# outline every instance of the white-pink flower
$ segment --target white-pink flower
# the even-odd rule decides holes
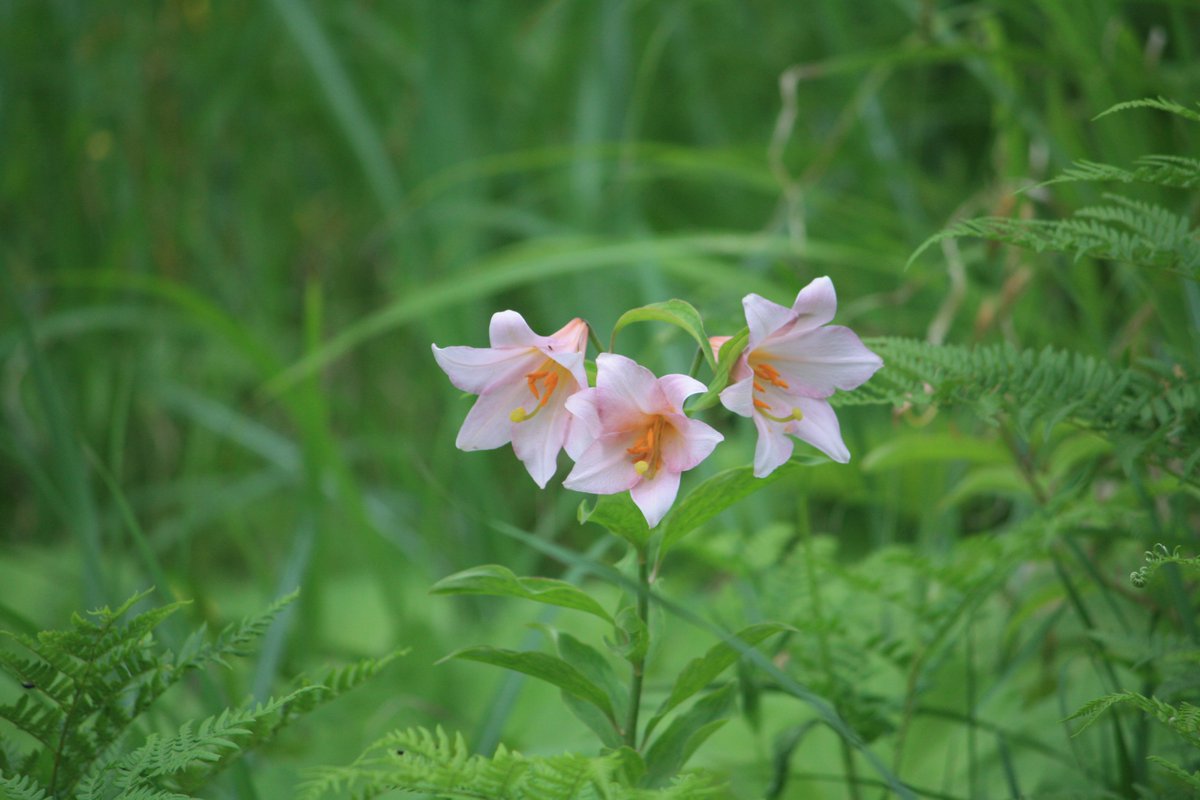
[[[518,312],[507,310],[493,314],[489,329],[491,348],[460,346],[442,348],[432,345],[434,357],[456,387],[479,396],[460,429],[455,445],[463,450],[496,449],[511,441],[514,451],[538,486],[544,488],[557,469],[557,457],[571,432],[573,421],[565,406],[566,399],[588,385],[583,362],[587,339],[587,324],[577,317],[551,336],[536,335]]]
[[[681,473],[696,467],[724,437],[704,422],[688,418],[682,411],[684,399],[707,388],[702,383],[686,375],[670,374],[657,379],[652,372],[623,356],[605,353],[598,355],[596,388],[582,390],[567,400],[567,408],[578,420],[581,435],[567,442],[567,451],[577,462],[563,483],[566,488],[593,494],[615,494],[628,490],[650,527],[656,526],[672,505],[678,492]]]
[[[810,443],[836,461],[846,463],[851,458],[842,438],[838,420],[827,399],[837,390],[851,390],[869,379],[882,365],[882,360],[862,343],[858,336],[846,327],[828,325],[836,310],[836,296],[831,279],[821,276],[802,289],[790,309],[751,293],[742,299],[749,330],[748,343],[731,373],[732,384],[720,393],[721,403],[734,413],[752,418],[759,434],[754,458],[754,475],[763,478],[790,458],[794,446],[788,434]]]

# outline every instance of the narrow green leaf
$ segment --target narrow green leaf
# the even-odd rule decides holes
[[[722,345],[718,354],[717,365],[714,371],[714,376],[706,392],[689,402],[686,410],[691,413],[709,408],[717,404],[719,400],[719,394],[728,385],[730,373],[747,344],[749,335],[748,328],[744,328]]]
[[[984,439],[952,433],[935,433],[924,432],[890,437],[887,441],[871,450],[863,459],[861,467],[865,473],[897,468],[913,467],[929,463],[964,462],[980,464],[1001,464],[1011,462],[1011,454],[1000,441],[993,439]]]
[[[446,656],[437,663],[456,658],[490,664],[538,678],[559,688],[571,695],[594,705],[615,723],[614,711],[604,690],[589,680],[577,669],[558,657],[538,652],[522,652],[484,646],[463,648]]]
[[[671,299],[666,301],[651,304],[630,310],[621,315],[614,326],[610,341],[609,351],[614,350],[616,336],[624,328],[630,324],[638,322],[655,321],[667,322],[683,329],[696,341],[711,369],[716,372],[718,363],[712,352],[699,312],[688,302],[678,299]]]
[[[679,771],[699,746],[726,722],[735,705],[735,684],[729,683],[699,699],[692,708],[677,717],[657,738],[646,752],[646,772],[643,783],[652,788],[662,785]]]
[[[580,671],[587,679],[603,689],[609,698],[611,705],[618,720],[625,719],[628,702],[628,689],[624,682],[618,677],[609,659],[597,649],[564,632],[560,632],[557,637],[557,645],[559,654],[566,662]]]
[[[670,693],[648,724],[646,732],[647,737],[668,713],[690,697],[702,690],[723,671],[732,665],[741,657],[741,653],[728,643],[722,642],[713,646],[702,656],[692,660],[684,667]],[[754,647],[770,636],[791,628],[779,623],[759,623],[745,628],[737,633],[735,637],[749,646]]]
[[[586,612],[611,623],[613,619],[596,601],[576,586],[564,581],[538,577],[520,578],[502,565],[481,565],[444,578],[436,583],[429,591],[434,594],[467,594],[516,597],[542,603]]]
[[[644,517],[627,492],[614,495],[605,495],[597,497],[590,509],[585,501],[579,505],[578,520],[581,524],[591,522],[601,525],[615,535],[629,542],[638,550],[644,550],[650,537],[650,530]]]
[[[560,694],[564,706],[581,722],[597,736],[603,746],[609,748],[616,748],[621,746],[623,742],[612,720],[608,719],[604,713],[595,706],[572,695],[563,690]]]
[[[802,458],[789,461],[782,465],[765,478],[754,478],[752,466],[746,466],[725,470],[697,485],[669,512],[662,524],[664,533],[659,558],[675,543],[715,516],[743,498],[784,478],[797,475],[808,467],[824,463],[824,458]]]

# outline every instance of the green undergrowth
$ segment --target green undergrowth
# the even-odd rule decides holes
[[[177,793],[254,799],[395,785],[450,791],[452,771],[492,782],[503,767],[512,797],[573,775],[599,797],[875,798],[898,784],[915,797],[1189,797],[1200,762],[1194,743],[1200,374],[1197,212],[1200,14],[1191,3],[1073,0],[655,3],[358,2],[165,0],[134,12],[115,2],[0,1],[0,569],[0,629],[5,629],[1,772],[10,797]],[[578,315],[653,370],[719,380],[689,331],[624,313],[681,297],[703,313],[707,335],[737,334],[747,292],[784,302],[820,274],[836,283],[839,314],[886,362],[869,384],[833,398],[852,462],[836,466],[803,449],[784,473],[733,509],[698,503],[664,524],[660,579],[651,598],[646,702],[659,709],[686,665],[733,633],[771,620],[787,628],[712,680],[725,720],[688,754],[679,784],[645,785],[647,758],[601,742],[555,687],[447,653],[558,652],[565,633],[601,645],[635,565],[601,542],[606,510],[580,524],[579,494],[535,488],[507,451],[462,454],[452,444],[470,402],[445,385],[428,345],[485,344],[490,313],[512,307],[545,332]],[[713,399],[699,415],[727,441],[683,486],[741,493],[755,439]],[[369,682],[326,705],[324,663],[370,663],[401,646],[412,650]],[[428,587],[484,563],[511,597],[429,595]],[[532,578],[563,580],[594,600],[602,615],[528,601],[546,587]],[[155,594],[120,612],[126,599],[149,585],[192,604],[151,608]],[[272,618],[257,611],[298,584],[303,594]]]

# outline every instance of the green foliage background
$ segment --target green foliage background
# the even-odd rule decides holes
[[[421,726],[463,731],[471,748],[489,753],[499,740],[528,754],[595,750],[553,692],[472,663],[432,663],[465,644],[536,647],[529,623],[557,621],[516,603],[429,596],[434,581],[478,563],[504,564],[518,575],[582,576],[511,534],[513,530],[602,559],[602,530],[575,522],[580,497],[555,486],[540,493],[508,452],[462,454],[452,445],[468,405],[435,368],[428,343],[484,345],[491,312],[514,307],[542,332],[584,315],[604,340],[626,309],[678,296],[698,307],[711,334],[735,332],[747,290],[787,303],[813,277],[830,274],[842,299],[837,320],[866,336],[1062,352],[1170,385],[1200,374],[1200,289],[1185,275],[1112,257],[1038,254],[991,242],[944,240],[904,267],[921,242],[964,217],[1064,218],[1118,190],[1197,222],[1193,188],[1066,182],[1032,189],[1081,159],[1129,168],[1144,154],[1195,155],[1200,126],[1148,108],[1091,119],[1118,102],[1164,95],[1192,109],[1200,94],[1200,12],[1192,2],[863,0],[855,3],[416,0],[409,2],[0,0],[0,628],[29,633],[153,585],[160,600],[195,599],[166,624],[222,626],[300,585],[303,594],[268,633],[259,652],[163,712],[162,725],[270,696],[298,672],[411,647],[369,685],[316,713],[223,790],[230,796],[286,797],[304,766],[348,762],[386,731]],[[1197,770],[1197,754],[1144,714],[1107,711],[1076,739],[1061,720],[1094,698],[1122,691],[1196,703],[1195,585],[1173,564],[1138,591],[1127,580],[1155,542],[1200,553],[1194,462],[1178,429],[1108,428],[1021,393],[971,391],[983,379],[887,339],[875,401],[911,380],[916,402],[838,407],[853,463],[799,470],[691,535],[667,560],[660,590],[729,628],[774,618],[800,629],[773,655],[796,679],[830,701],[890,767],[929,797],[1159,795],[1176,787],[1147,755]],[[746,669],[742,711],[692,762],[729,778],[734,797],[848,797],[836,736]],[[659,373],[688,369],[692,342],[674,328],[638,324],[621,333],[621,348]],[[647,682],[653,694],[712,637],[663,611],[669,627]],[[753,431],[716,409],[706,415],[729,439],[691,481],[750,461]],[[921,383],[949,373],[959,381],[921,403]],[[878,780],[860,761],[857,780]]]

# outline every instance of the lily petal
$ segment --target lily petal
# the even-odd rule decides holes
[[[523,374],[534,369],[542,357],[535,349],[500,349],[453,346],[442,349],[433,344],[432,349],[435,359],[455,387],[465,392],[480,394],[494,384],[519,380]]]
[[[657,379],[652,372],[626,357],[610,353],[601,353],[597,358],[597,375],[596,388],[611,393],[614,402],[627,406],[631,406],[646,414],[659,413],[665,410],[666,399]]]
[[[463,423],[456,440],[456,446],[465,451],[494,449],[511,441],[514,425],[510,415],[513,410],[529,400],[528,386],[523,381],[498,385],[494,390],[481,393]]]
[[[564,488],[592,494],[615,494],[632,488],[640,478],[629,458],[627,451],[627,435],[617,434],[605,436],[595,440],[580,455],[573,468],[563,483]]]
[[[680,483],[680,473],[669,470],[660,470],[651,481],[644,478],[630,489],[631,498],[641,511],[649,527],[654,528],[666,514],[677,496]]]
[[[791,309],[795,315],[795,321],[790,331],[801,332],[815,329],[830,322],[835,316],[837,304],[836,293],[831,279],[825,275],[813,280],[799,292]]]
[[[786,426],[766,419],[757,414],[752,417],[758,433],[755,451],[754,472],[755,477],[764,478],[788,460],[793,453],[794,445],[792,441],[785,433]]]
[[[828,326],[801,333],[792,332],[773,338],[758,352],[773,365],[790,384],[792,391],[811,397],[829,397],[837,389],[848,390],[859,386],[873,375],[882,365],[882,359],[866,347],[855,333],[848,328],[840,326]]]
[[[566,407],[569,412],[577,417],[594,439],[608,433],[630,430],[638,426],[644,419],[645,413],[622,395],[604,387],[597,387],[576,393],[583,398],[576,400],[574,395],[568,401]]]
[[[542,347],[547,341],[547,337],[540,336],[533,332],[519,312],[509,310],[493,313],[489,326],[489,339],[493,348],[507,348]]]
[[[572,461],[577,461],[582,454],[596,437],[591,433],[586,425],[576,416],[568,413],[568,428],[564,448]]]
[[[850,453],[844,442],[840,432],[840,425],[832,407],[826,400],[807,398],[796,398],[797,403],[803,413],[803,418],[788,425],[788,432],[816,447],[838,463],[846,463],[850,462]]]
[[[724,440],[724,436],[707,424],[680,414],[670,418],[670,425],[675,429],[672,434],[663,436],[662,452],[663,460],[666,470],[678,473],[692,469],[710,455],[718,444]]]
[[[546,405],[538,414],[519,424],[512,424],[511,435],[514,453],[524,464],[530,475],[540,488],[544,488],[556,472],[558,455],[568,437],[568,429],[571,422],[570,415],[564,412],[565,393],[555,391]]]
[[[564,351],[581,353],[585,350],[588,334],[588,326],[581,318],[574,318],[563,327],[548,337],[544,337],[548,340],[545,346],[548,353],[552,351]]]
[[[741,416],[752,417],[754,412],[753,399],[753,376],[738,381],[728,386],[720,393],[719,398],[722,404],[730,411]]]
[[[731,336],[709,336],[708,342],[714,358],[719,359],[720,351],[721,347],[728,341],[734,337]]]
[[[779,305],[756,294],[750,293],[743,298],[743,306],[749,329],[749,337],[746,350],[751,352],[770,335],[793,320],[796,316],[792,309]]]
[[[568,397],[565,403],[566,410],[575,418],[578,427],[585,433],[591,433],[593,438],[597,438],[603,434],[603,427],[600,415],[600,405],[603,394],[597,389],[584,389]],[[577,458],[577,454],[571,454],[573,459]]]
[[[681,374],[668,374],[657,380],[658,384],[673,410],[681,410],[685,400],[689,397],[708,390],[705,384],[689,376]]]

